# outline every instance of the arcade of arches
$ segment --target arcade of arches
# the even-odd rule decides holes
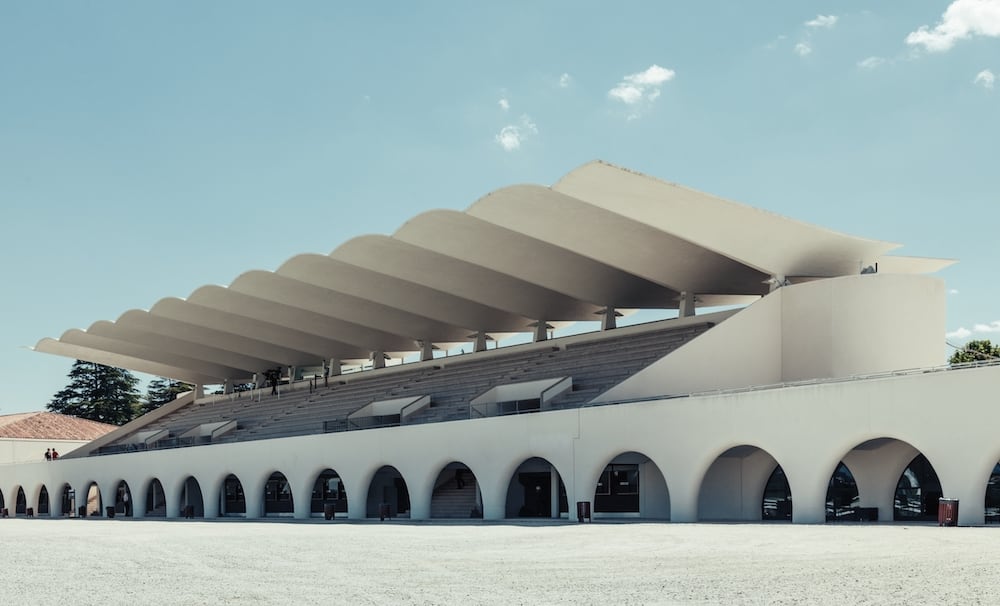
[[[0,490],[0,508],[5,516],[167,517],[172,498],[181,516],[188,518],[219,517],[246,517],[250,509],[266,517],[294,517],[296,510],[296,490],[281,471],[270,472],[263,480],[261,494],[247,495],[242,479],[230,473],[215,486],[204,486],[195,476],[188,476],[173,492],[156,477],[135,488],[122,479],[105,496],[95,481],[78,490],[66,482],[52,494],[46,485],[27,492],[23,486],[12,487],[13,511]],[[930,460],[907,443],[888,437],[860,443],[835,464],[828,479],[825,512],[827,522],[854,520],[936,521],[942,485]],[[698,521],[791,521],[794,509],[793,495],[784,469],[769,452],[751,445],[737,445],[719,454],[703,475],[698,496]],[[611,459],[593,480],[592,518],[670,519],[670,497],[666,480],[655,463],[639,452],[626,452]],[[574,517],[560,471],[546,459],[536,457],[520,462],[506,484],[505,518],[545,518]],[[430,518],[483,518],[483,488],[472,469],[456,460],[442,467],[430,488]],[[396,467],[382,466],[370,478],[362,518],[411,517],[410,486]],[[347,517],[351,514],[345,484],[336,470],[328,467],[310,480],[311,490],[302,500],[307,516]],[[985,522],[1000,522],[1000,461],[983,481]],[[247,499],[256,497],[258,506],[249,509]]]

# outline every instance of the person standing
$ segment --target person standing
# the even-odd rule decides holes
[[[44,456],[45,456],[46,461],[51,461],[52,457],[51,448],[48,448]]]

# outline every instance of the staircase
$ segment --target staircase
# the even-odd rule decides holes
[[[476,482],[471,473],[465,473],[464,487],[458,488],[454,479],[452,479],[438,487],[433,493],[431,507],[431,518],[446,518],[467,519],[471,517],[471,512],[476,506]]]

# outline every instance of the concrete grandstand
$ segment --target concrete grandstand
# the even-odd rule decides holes
[[[889,255],[899,245],[836,233],[596,161],[570,172],[554,186],[513,186],[488,194],[463,212],[433,211],[416,216],[390,236],[359,236],[326,255],[299,254],[274,272],[248,271],[227,287],[205,286],[184,299],[170,298],[37,344],[36,350],[146,372],[196,384],[199,389],[48,464],[23,463],[0,468],[2,494],[53,495],[52,515],[121,515],[136,517],[449,518],[591,517],[689,521],[774,519],[805,523],[853,519],[936,520],[939,496],[959,498],[961,524],[982,524],[1000,514],[1000,445],[992,434],[1000,413],[984,396],[1000,387],[1000,365],[943,366],[944,284],[932,274],[952,261]],[[620,327],[618,318],[637,309],[669,311],[669,319]],[[552,338],[552,329],[597,320],[598,331]],[[527,334],[526,344],[490,348],[489,342]],[[220,393],[205,394],[206,385],[221,385]]]

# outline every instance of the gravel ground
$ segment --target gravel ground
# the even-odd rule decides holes
[[[888,525],[688,524],[619,523],[593,524],[462,524],[317,522],[175,521],[0,519],[0,602],[10,604],[354,604],[985,604],[1000,604],[1000,536],[997,529]]]

